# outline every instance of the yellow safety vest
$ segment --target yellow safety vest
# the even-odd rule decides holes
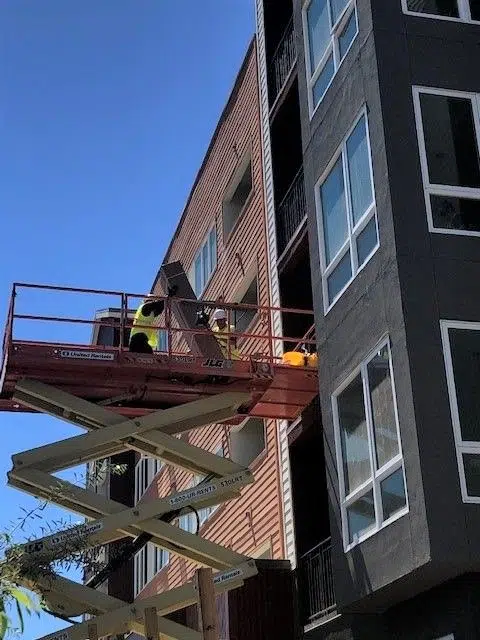
[[[232,324],[228,330],[227,326],[223,331],[217,326],[219,325],[214,325],[212,331],[217,334],[215,337],[225,358],[236,359],[240,359],[240,355],[239,351],[232,346],[230,348],[230,354],[228,349],[229,337],[229,332],[234,332],[235,328]]]
[[[145,303],[142,303],[136,311],[133,322],[133,328],[131,329],[130,338],[137,333],[144,333],[147,337],[149,345],[154,349],[158,346],[158,331],[157,322],[158,316],[156,316],[152,313],[146,316],[142,315],[142,310]],[[137,324],[143,326],[136,327]]]

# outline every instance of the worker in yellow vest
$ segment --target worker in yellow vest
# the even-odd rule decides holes
[[[227,314],[225,310],[217,307],[212,316],[213,324],[212,330],[223,354],[224,358],[233,360],[240,359],[240,354],[236,347],[236,337],[230,337],[229,334],[235,331],[234,325],[227,326]]]
[[[148,298],[146,298],[138,308],[135,314],[133,322],[133,326],[130,333],[129,350],[135,353],[153,353],[153,351],[158,345],[158,319],[164,309],[164,301],[160,299],[152,300],[154,294],[149,294]]]

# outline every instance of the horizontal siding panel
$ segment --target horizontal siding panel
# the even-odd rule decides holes
[[[256,264],[259,305],[270,305],[270,281],[268,269],[266,218],[265,214],[259,96],[256,62],[256,51],[254,46],[235,99],[229,106],[188,202],[168,253],[164,262],[180,261],[187,274],[197,252],[210,229],[215,225],[217,233],[217,266],[203,295],[204,299],[216,300],[222,294],[227,301],[237,301],[237,291],[245,290],[246,278]],[[220,506],[200,530],[202,536],[246,555],[254,554],[256,549],[270,540],[273,558],[281,558],[283,553],[283,535],[279,472],[279,453],[276,421],[270,419],[266,424],[266,454],[255,462],[252,468],[256,482],[242,490],[240,497]],[[241,217],[227,241],[223,237],[222,210],[223,198],[235,170],[247,152],[251,153],[253,193]],[[177,586],[190,579],[196,567],[193,563],[171,553],[169,563],[140,594],[145,596]],[[229,426],[213,424],[182,436],[191,444],[213,452],[222,444],[225,455],[229,455]],[[189,487],[193,476],[183,470],[164,466],[146,494],[145,499],[167,495],[173,491]],[[249,333],[258,333],[266,337],[261,339],[245,338],[240,344],[242,352],[268,351],[268,324],[258,319],[249,329]],[[158,282],[155,293],[163,293]],[[269,198],[274,197],[270,188]]]

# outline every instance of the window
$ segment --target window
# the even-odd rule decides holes
[[[225,241],[227,239],[243,212],[253,188],[252,169],[251,159],[248,155],[242,162],[236,171],[227,190],[223,203],[223,235]]]
[[[216,230],[215,226],[208,234],[206,239],[197,253],[193,262],[189,275],[189,280],[195,295],[199,298],[206,287],[209,280],[217,265],[217,251]]]
[[[168,350],[168,334],[167,330],[163,329],[161,329],[158,333],[158,342],[157,351],[163,352],[167,352]]]
[[[480,503],[480,323],[441,321],[441,328],[450,404],[460,478],[460,483],[463,501],[468,502]]]
[[[303,24],[305,44],[305,51],[309,104],[311,115],[323,98],[335,74],[346,55],[358,32],[356,4],[355,0],[310,0],[305,6],[303,13]]]
[[[142,456],[135,466],[135,504],[139,501],[163,466],[163,462],[159,459],[146,457]]]
[[[479,155],[480,125],[479,117],[480,95],[450,91],[415,87],[413,93],[419,143],[419,148],[429,227],[431,231],[455,234],[478,235],[480,231],[480,159]]]
[[[252,322],[257,313],[256,309],[240,309],[235,311],[234,322],[236,332],[240,333],[245,332]],[[240,304],[253,305],[258,305],[258,283],[256,275],[255,277],[251,282],[247,290],[239,302]]]
[[[406,13],[419,15],[426,17],[465,21],[465,22],[480,21],[480,2],[477,0],[402,0],[403,9]]]
[[[383,343],[362,363],[360,367],[332,397],[340,486],[344,544],[346,550],[407,512],[407,503],[403,464],[396,411],[389,341]]]
[[[248,467],[264,450],[266,445],[264,420],[259,418],[249,418],[240,425],[231,429],[230,434],[230,455],[232,460],[246,467]]]
[[[159,571],[169,563],[169,552],[151,543],[147,543],[134,557],[134,586],[135,598]]]
[[[367,118],[364,112],[333,158],[326,172],[317,185],[316,193],[324,301],[325,313],[340,296],[348,285],[373,254],[378,247],[378,235]]]

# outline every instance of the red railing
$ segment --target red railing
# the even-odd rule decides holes
[[[12,290],[3,342],[3,359],[11,346],[17,344],[47,344],[99,349],[103,347],[86,340],[72,342],[50,337],[39,339],[28,337],[18,338],[16,332],[19,322],[45,323],[74,326],[109,327],[120,329],[118,344],[108,349],[128,350],[128,345],[124,343],[125,331],[133,327],[132,312],[147,296],[143,294],[115,291],[23,283],[14,283]],[[192,300],[173,297],[159,296],[148,300],[163,300],[165,304],[164,312],[156,329],[167,332],[167,352],[169,356],[188,353],[187,339],[193,336],[212,335],[211,329],[207,327],[186,328],[178,326],[175,313],[175,305],[181,305],[184,310],[191,306],[195,310],[212,310],[220,306],[227,313],[227,326],[234,325],[235,314],[241,311],[255,311],[257,320],[253,323],[251,333],[230,331],[229,337],[234,338],[243,345],[240,351],[240,359],[254,359],[275,362],[279,362],[278,350],[274,347],[279,343],[287,342],[313,346],[315,342],[311,337],[312,327],[306,335],[292,336],[273,336],[272,331],[272,316],[277,313],[286,314],[295,314],[303,318],[298,326],[305,326],[305,316],[309,317],[313,326],[313,311],[301,309],[288,309],[276,307],[202,300]],[[28,294],[37,291],[48,292],[67,296],[71,294],[87,296],[93,296],[89,306],[85,305],[82,313],[87,313],[89,317],[78,317],[60,314],[21,312],[19,302],[23,303]],[[113,308],[110,304],[103,320],[95,317],[99,312],[101,296],[116,299]],[[109,310],[117,315],[117,322],[107,320]],[[228,358],[230,357],[231,343],[227,340]],[[148,325],[136,324],[137,328]],[[76,303],[70,306],[76,307]]]

